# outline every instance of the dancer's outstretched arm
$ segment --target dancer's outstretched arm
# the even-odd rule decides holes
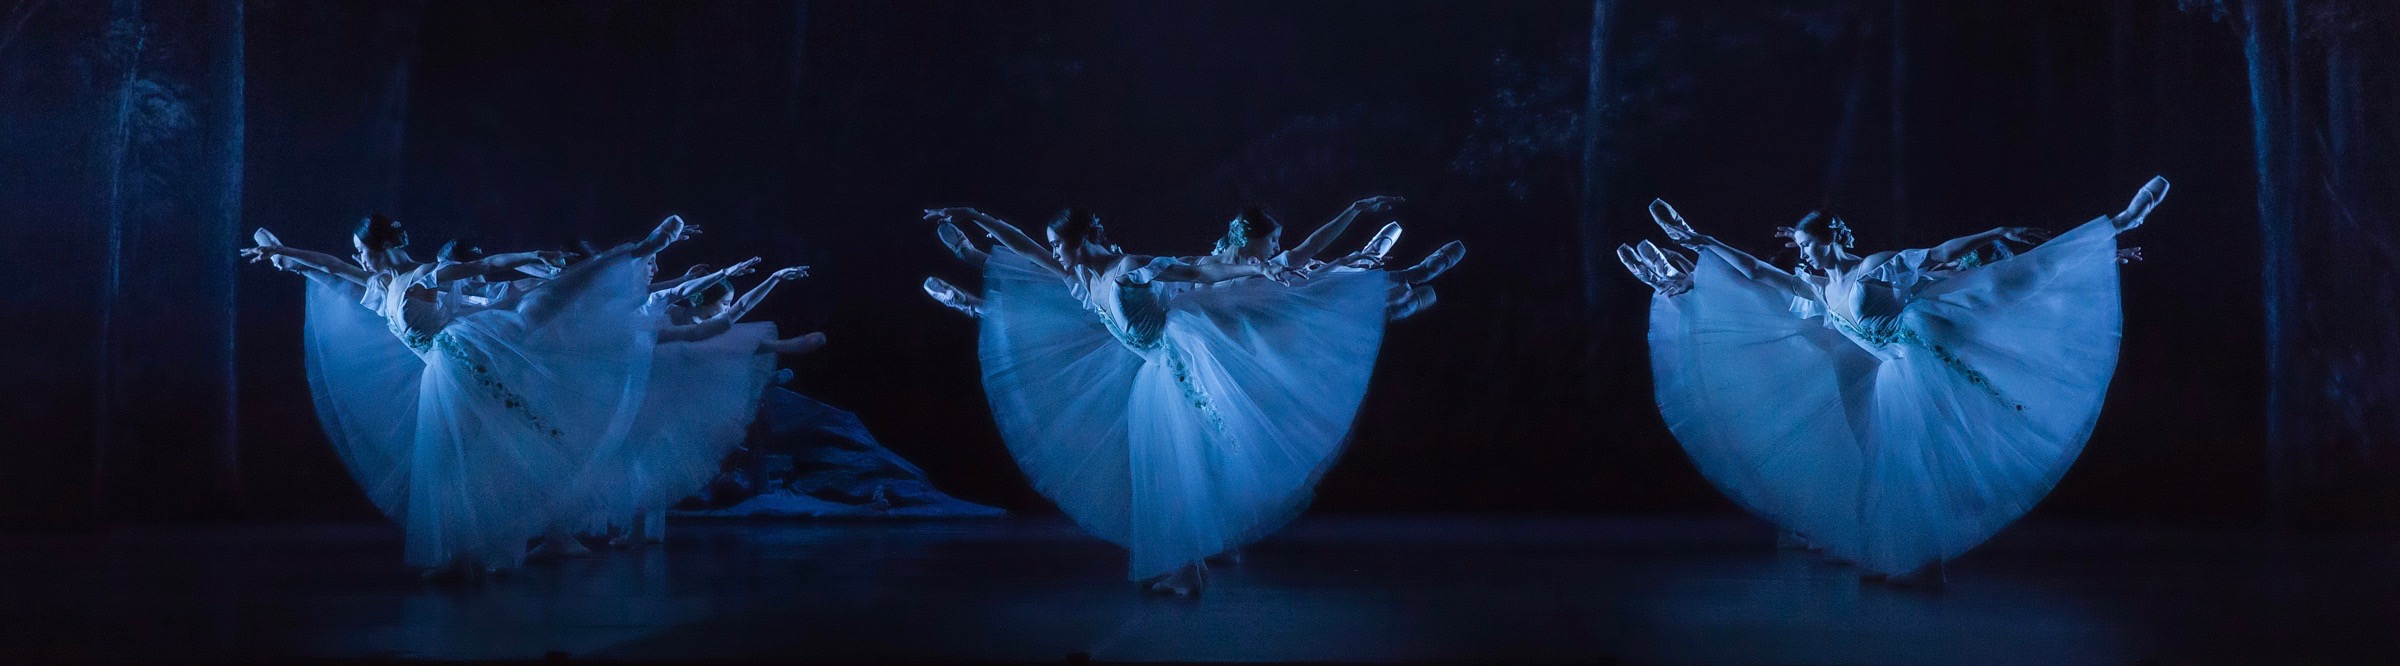
[[[735,303],[717,316],[733,321],[738,321],[759,304],[779,283],[808,277],[808,266],[798,266],[779,270],[773,273],[738,299]]]
[[[1712,252],[1732,266],[1747,279],[1768,281],[1796,294],[1809,294],[1812,290],[1796,277],[1749,254],[1696,231],[1670,206],[1662,200],[1654,200],[1648,208],[1655,221],[1672,241],[1685,246],[1702,249]]]
[[[1921,268],[1951,264],[1966,256],[1991,244],[2005,240],[2028,244],[2037,244],[2048,239],[2052,234],[2047,230],[2030,227],[2003,227],[1953,239],[1927,250]],[[1870,255],[1861,265],[1862,270],[1884,263],[1898,254],[1886,252]]]
[[[1388,212],[1394,205],[1404,202],[1403,198],[1390,196],[1373,196],[1355,202],[1332,220],[1320,227],[1300,243],[1274,258],[1275,262],[1286,266],[1303,265],[1320,253],[1345,231],[1348,226],[1360,215]]]
[[[327,254],[278,245],[263,245],[239,250],[241,256],[249,258],[252,263],[272,260],[278,268],[287,270],[300,269],[321,273],[363,285],[372,274],[360,267]]]
[[[712,272],[693,279],[685,280],[670,288],[663,290],[669,292],[666,297],[669,301],[689,299],[732,277],[746,275],[754,271],[754,266],[762,261],[759,257],[753,257],[721,270]]]
[[[732,326],[733,320],[719,316],[688,325],[678,325],[662,327],[658,332],[656,338],[657,342],[691,342],[705,340],[727,332]]]
[[[962,217],[973,222],[1004,247],[1064,277],[1072,278],[1073,274],[1068,268],[1059,264],[1042,245],[1013,225],[971,208],[962,208],[927,209],[925,219],[952,222]]]
[[[1269,264],[1204,263],[1200,264],[1178,261],[1160,267],[1148,276],[1149,280],[1158,281],[1209,284],[1250,277],[1264,277],[1287,285],[1298,275],[1291,267]],[[1147,265],[1154,257],[1125,257],[1128,262]],[[1135,278],[1129,273],[1122,279],[1131,280]]]
[[[680,276],[662,281],[651,283],[648,288],[651,292],[658,292],[674,288],[692,280],[701,278],[715,271],[714,267],[705,263],[699,263],[688,267],[686,272]]]
[[[445,265],[435,270],[434,278],[437,283],[511,273],[522,267],[547,266],[553,269],[563,268],[576,254],[562,251],[536,251],[492,255],[473,261]]]

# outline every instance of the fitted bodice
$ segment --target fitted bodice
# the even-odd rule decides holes
[[[1137,268],[1114,267],[1104,273],[1079,266],[1074,291],[1087,308],[1099,317],[1118,341],[1136,352],[1147,352],[1158,348],[1166,324],[1165,285],[1151,279],[1161,259]]]
[[[387,329],[412,349],[422,352],[430,348],[434,337],[456,317],[470,309],[461,297],[426,285],[434,269],[433,265],[423,265],[404,273],[383,272],[370,277],[363,294],[362,303],[375,311],[385,320]]]
[[[1839,331],[1867,350],[1881,355],[1897,352],[1894,345],[1910,334],[1898,321],[1925,276],[1918,267],[1924,259],[1923,250],[1910,250],[1863,274],[1844,276],[1802,272],[1799,277],[1813,288],[1815,299],[1801,298],[1793,307],[1794,312],[1803,316],[1824,316],[1826,325]]]

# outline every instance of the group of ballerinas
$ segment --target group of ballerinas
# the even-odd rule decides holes
[[[1940,587],[1945,562],[1980,544],[2039,502],[2072,464],[2096,424],[2117,357],[2122,323],[2117,265],[2140,259],[2139,248],[2118,249],[2116,235],[2140,226],[2169,190],[2165,178],[2152,178],[2123,211],[2092,220],[2054,238],[2035,228],[2001,228],[1952,240],[1932,248],[1855,255],[1852,230],[1839,217],[1817,212],[1778,232],[1801,257],[1793,270],[1781,269],[1696,230],[1662,200],[1649,209],[1675,250],[1648,242],[1617,248],[1626,267],[1654,289],[1649,337],[1657,401],[1669,427],[1703,475],[1736,503],[1782,528],[1783,542],[1859,568],[1863,578],[1910,586]],[[2019,254],[2011,244],[2035,246]]]
[[[1698,232],[1661,200],[1650,210],[1674,249],[1647,242],[1618,248],[1627,269],[1654,289],[1649,336],[1659,409],[1700,472],[1738,504],[1782,528],[1786,540],[1896,584],[1940,585],[1943,563],[1982,542],[2042,499],[2079,452],[2097,420],[2121,330],[2117,265],[2140,256],[2114,239],[2141,224],[2168,191],[2165,179],[2150,180],[2127,208],[2055,237],[2033,228],[2001,228],[1924,249],[1854,255],[1851,229],[1834,215],[1814,214],[1779,232],[1801,259],[1787,271]],[[367,493],[408,530],[408,562],[437,572],[471,574],[520,561],[535,535],[551,550],[577,550],[572,533],[622,525],[628,541],[657,537],[659,511],[700,484],[745,428],[776,354],[814,350],[822,336],[778,339],[771,324],[735,324],[776,283],[806,275],[802,267],[777,272],[739,300],[725,284],[757,262],[651,283],[658,252],[697,231],[671,217],[647,238],[577,262],[557,251],[490,256],[451,251],[432,264],[409,259],[400,225],[378,215],[359,228],[355,262],[284,247],[263,231],[244,254],[311,277],[307,339],[312,387],[327,430]],[[979,292],[928,277],[923,288],[935,300],[978,320],[983,383],[995,422],[1026,477],[1082,528],[1129,551],[1128,576],[1154,593],[1192,595],[1204,588],[1209,565],[1295,518],[1347,441],[1388,322],[1415,316],[1437,300],[1430,281],[1460,262],[1465,246],[1451,241],[1408,269],[1385,266],[1402,230],[1387,223],[1356,253],[1317,260],[1360,217],[1388,213],[1400,198],[1364,198],[1287,250],[1279,223],[1255,206],[1239,212],[1211,254],[1146,256],[1121,250],[1090,211],[1070,208],[1046,225],[1047,242],[970,207],[925,210],[945,248],[983,273]],[[971,223],[995,244],[980,248],[961,227]]]
[[[821,333],[781,339],[772,323],[739,322],[778,284],[807,276],[806,266],[777,270],[737,298],[731,280],[755,272],[756,257],[717,271],[701,265],[676,278],[654,282],[659,252],[701,231],[670,216],[646,238],[583,258],[560,250],[489,255],[454,240],[430,263],[412,258],[403,225],[378,213],[356,228],[351,259],[289,247],[262,228],[241,255],[309,278],[305,341],[309,379],[319,415],[343,462],[375,504],[405,529],[404,562],[436,579],[472,579],[521,564],[528,558],[587,554],[578,536],[614,536],[611,545],[638,547],[663,537],[662,511],[703,484],[744,437],[779,354],[805,354],[825,344]]]
[[[1821,212],[1778,232],[1802,257],[1788,272],[1698,232],[1661,200],[1650,210],[1677,250],[1644,241],[1617,252],[1630,271],[1654,288],[1650,340],[1658,401],[1670,428],[1704,475],[1738,504],[1781,527],[1784,541],[1858,567],[1864,579],[1927,587],[1943,584],[1943,563],[1979,544],[2038,503],[2071,464],[2095,425],[2115,360],[2121,325],[2117,265],[2140,258],[2138,248],[2118,249],[2115,236],[2140,225],[2168,191],[2167,181],[2154,177],[2124,211],[2093,220],[2055,238],[2035,228],[2000,228],[1924,249],[1857,255],[1848,225]],[[1212,255],[1132,255],[1111,244],[1095,216],[1072,208],[1048,224],[1046,246],[1006,222],[969,208],[927,210],[945,247],[984,273],[980,297],[933,277],[923,287],[935,300],[978,319],[985,390],[1004,438],[1028,479],[1085,529],[1130,551],[1129,577],[1157,593],[1193,595],[1205,586],[1208,564],[1290,521],[1343,446],[1377,354],[1383,323],[1416,314],[1435,299],[1428,282],[1464,255],[1455,241],[1408,270],[1382,270],[1400,228],[1389,224],[1359,252],[1326,263],[1314,259],[1360,215],[1387,212],[1397,198],[1363,199],[1289,251],[1279,247],[1280,226],[1253,207],[1237,216]],[[979,226],[998,246],[980,250],[958,226]]]
[[[1256,206],[1240,211],[1211,254],[1182,256],[1130,254],[1109,241],[1099,218],[1084,209],[1068,209],[1048,224],[1046,245],[1007,222],[967,207],[924,211],[947,248],[984,273],[980,297],[933,277],[924,286],[933,299],[978,319],[984,387],[1005,442],[1031,482],[1083,528],[1130,551],[1129,578],[1160,594],[1192,595],[1205,586],[1207,563],[1281,527],[1304,508],[1318,479],[1339,455],[1367,386],[1386,322],[1410,316],[1435,303],[1431,281],[1463,258],[1464,244],[1449,242],[1412,267],[1386,271],[1385,262],[1402,232],[1397,223],[1384,225],[1361,250],[1327,262],[1315,259],[1361,216],[1386,213],[1401,199],[1373,196],[1357,202],[1293,247],[1281,247],[1282,226]],[[974,224],[997,244],[990,251],[976,247],[959,225]]]

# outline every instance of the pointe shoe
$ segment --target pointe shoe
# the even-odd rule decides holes
[[[948,307],[973,317],[980,315],[979,308],[969,301],[967,296],[956,287],[938,278],[927,278],[923,284],[924,291],[935,300]]]
[[[2148,215],[2163,199],[2170,188],[2170,183],[2162,177],[2154,176],[2139,191],[2125,210],[2114,216],[2114,224],[2119,231],[2129,231],[2142,225]]]
[[[545,537],[543,541],[527,554],[526,559],[530,561],[546,561],[585,557],[591,555],[591,550],[571,535],[555,534]]]
[[[1442,246],[1417,265],[1402,272],[1401,279],[1411,285],[1425,283],[1454,267],[1463,257],[1465,250],[1463,242],[1453,241]]]
[[[1155,580],[1148,586],[1148,590],[1155,594],[1186,597],[1197,596],[1206,585],[1206,567],[1201,562],[1193,562],[1182,567],[1174,572]]]
[[[651,256],[663,251],[667,246],[683,238],[686,234],[686,224],[679,215],[670,215],[657,226],[652,233],[636,246],[635,252],[636,256]]]
[[[961,259],[968,259],[970,254],[977,251],[971,243],[969,238],[960,228],[949,222],[942,222],[936,229],[938,238],[953,254]]]
[[[1406,296],[1387,310],[1387,321],[1398,321],[1412,317],[1436,304],[1438,297],[1433,287],[1427,286],[1418,286],[1411,289]]]
[[[1384,261],[1402,233],[1402,226],[1397,221],[1386,224],[1369,240],[1362,250],[1361,254],[1374,260],[1379,263]]]
[[[813,352],[825,346],[827,337],[821,332],[813,332],[797,338],[792,354],[805,354]]]

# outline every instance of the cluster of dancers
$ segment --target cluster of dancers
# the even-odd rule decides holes
[[[717,271],[699,265],[680,277],[656,282],[658,254],[701,231],[672,216],[640,241],[583,256],[565,250],[490,254],[454,240],[430,263],[412,258],[403,225],[378,213],[359,224],[350,259],[286,246],[262,228],[242,255],[307,277],[306,364],[318,415],[344,464],[372,501],[405,530],[404,562],[436,579],[474,579],[539,558],[587,554],[579,536],[609,536],[613,545],[637,547],[663,538],[663,511],[717,473],[719,461],[743,442],[779,355],[807,353],[825,344],[821,334],[783,338],[773,324],[739,322],[778,284],[807,276],[806,267],[779,269],[736,298],[731,279],[756,272],[756,257]]]
[[[1923,249],[1855,255],[1848,225],[1819,212],[1780,232],[1801,259],[1782,269],[1695,230],[1661,200],[1650,209],[1670,243],[1620,246],[1626,268],[1654,289],[1649,338],[1659,406],[1672,432],[1711,483],[1797,544],[1892,583],[1939,585],[1942,564],[1982,542],[2038,502],[2076,457],[2096,422],[2121,335],[2117,266],[2140,256],[2116,243],[2164,198],[2167,181],[2153,178],[2127,208],[2052,238],[2037,228],[2002,228]],[[406,562],[438,576],[475,576],[541,555],[579,552],[583,535],[634,546],[662,536],[662,510],[698,488],[742,437],[778,356],[822,346],[822,335],[780,338],[773,324],[739,322],[777,283],[806,276],[805,266],[777,271],[737,298],[730,279],[753,272],[757,259],[655,282],[657,254],[698,231],[671,217],[643,240],[602,252],[483,255],[454,241],[431,263],[410,260],[400,224],[376,215],[360,226],[352,260],[284,247],[263,229],[245,255],[310,277],[306,346],[318,412],[352,474],[406,533]],[[1086,531],[1128,550],[1128,578],[1157,594],[1197,595],[1211,565],[1290,522],[1347,443],[1388,324],[1434,305],[1433,280],[1460,262],[1466,247],[1450,241],[1404,269],[1387,265],[1402,230],[1385,223],[1356,252],[1320,259],[1360,218],[1391,213],[1398,197],[1360,199],[1288,249],[1281,224],[1257,206],[1242,209],[1209,254],[1132,254],[1112,243],[1096,214],[1069,208],[1045,225],[1046,241],[971,207],[925,210],[945,248],[982,274],[979,290],[928,277],[926,294],[976,321],[983,383],[994,421],[1027,479]]]

